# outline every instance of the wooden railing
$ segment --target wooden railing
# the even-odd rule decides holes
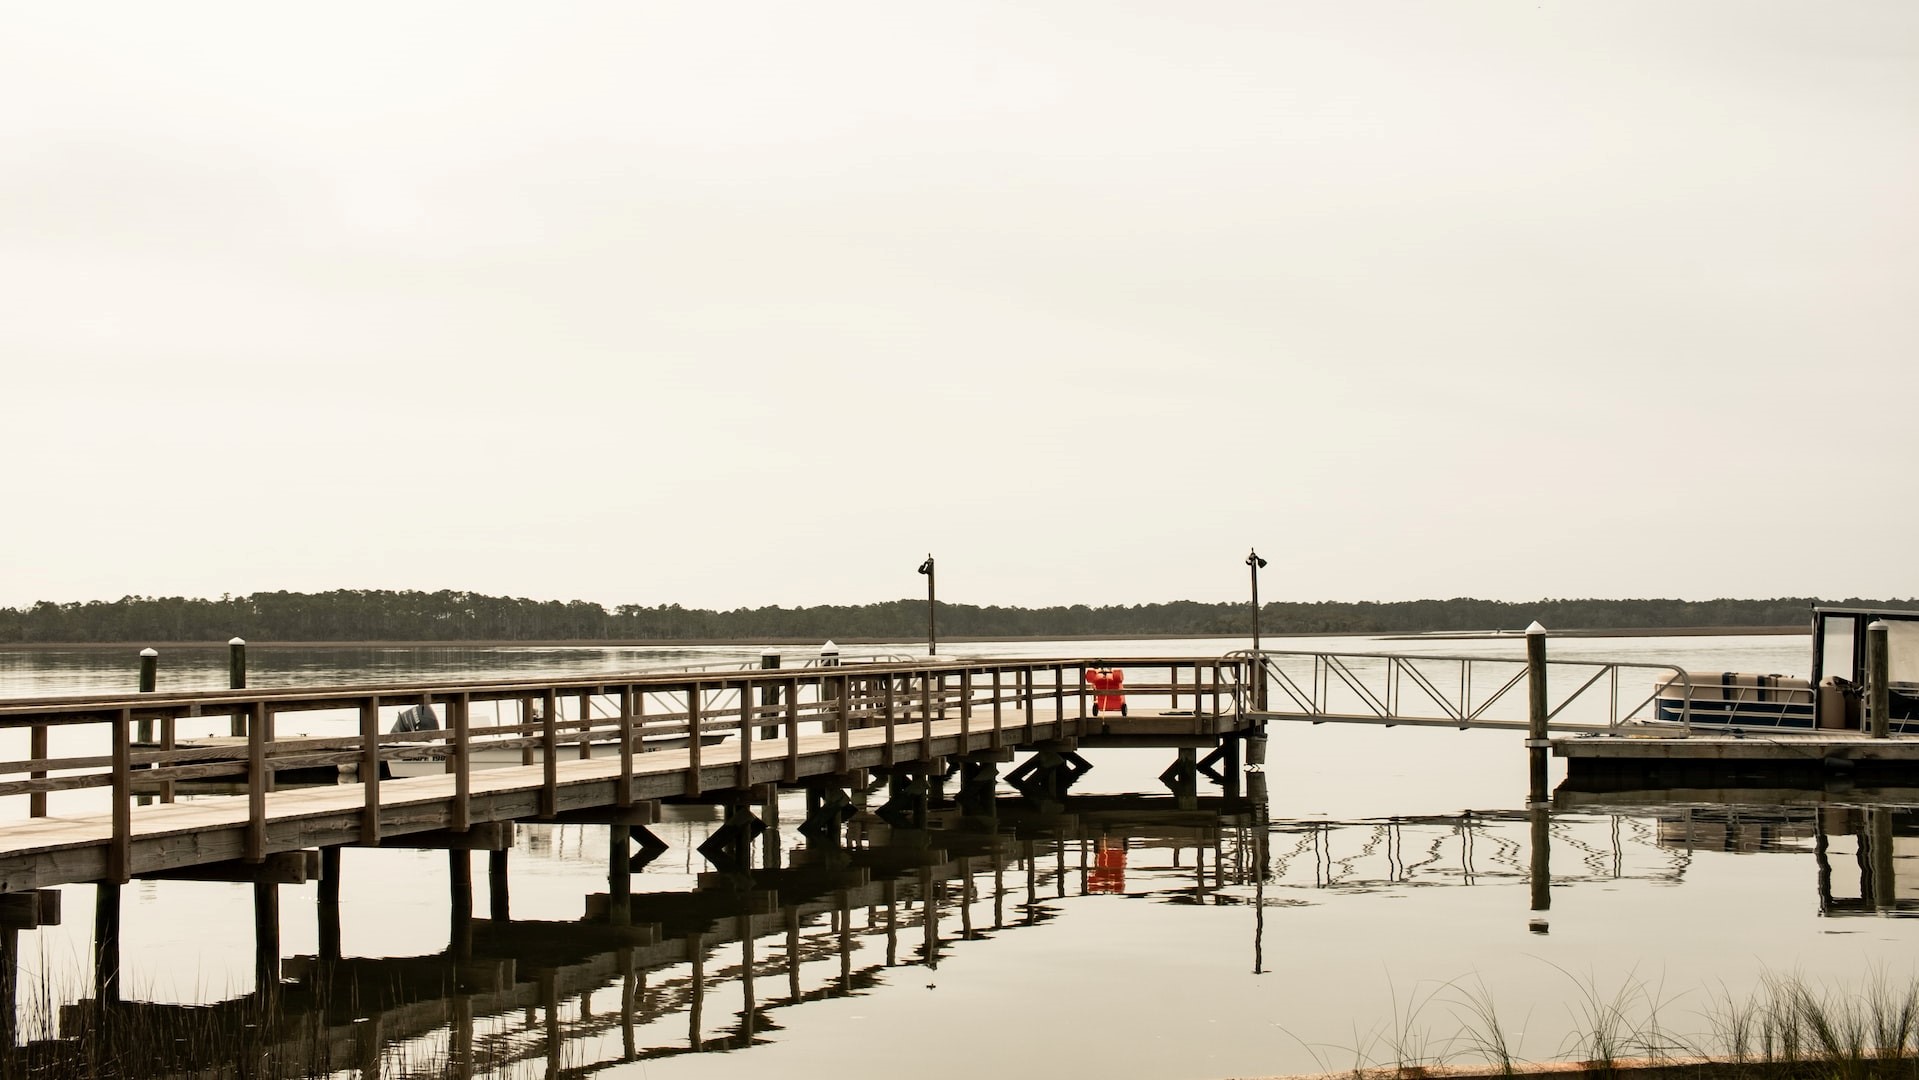
[[[883,765],[931,756],[935,721],[958,719],[963,747],[989,731],[991,749],[1031,736],[1036,714],[1049,710],[1069,735],[1089,714],[1093,690],[1084,680],[1085,660],[1053,659],[893,664],[734,671],[694,671],[611,677],[205,692],[0,701],[0,733],[27,731],[28,756],[0,762],[0,798],[26,796],[29,817],[46,817],[49,794],[105,788],[110,794],[113,840],[107,858],[109,878],[126,880],[135,793],[171,803],[186,780],[230,780],[244,784],[249,806],[246,858],[266,857],[267,798],[281,772],[329,767],[355,774],[364,792],[360,843],[379,844],[382,774],[438,766],[454,777],[451,829],[467,830],[474,756],[519,752],[522,766],[542,766],[540,814],[556,814],[561,757],[619,756],[615,804],[632,805],[635,756],[666,747],[687,751],[685,794],[701,794],[703,768],[736,762],[735,786],[749,785],[751,764],[777,757],[755,747],[783,741],[786,782],[798,781],[802,736],[838,733],[838,771],[850,770],[851,731],[881,728]],[[1109,666],[1153,678],[1122,691],[1133,702],[1191,700],[1195,714],[1225,715],[1239,711],[1240,663],[1223,658],[1147,658],[1105,661]],[[390,731],[397,714],[418,705],[444,712],[436,730]],[[245,736],[181,737],[182,722],[221,718]],[[292,714],[340,726],[339,732],[280,736],[277,727]],[[95,751],[55,757],[48,748],[56,731],[67,744]],[[132,733],[157,722],[157,741],[135,744]],[[492,723],[475,724],[474,705],[492,704]]]

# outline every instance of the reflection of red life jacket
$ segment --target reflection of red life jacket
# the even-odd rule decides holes
[[[1095,710],[1118,712],[1124,707],[1124,697],[1119,692],[1123,685],[1123,673],[1117,670],[1099,669],[1087,671],[1085,678],[1087,683],[1097,691],[1094,703]]]

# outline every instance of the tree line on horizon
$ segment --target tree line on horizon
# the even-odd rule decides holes
[[[591,601],[545,601],[453,591],[336,590],[322,593],[266,592],[213,599],[129,596],[114,601],[40,602],[24,608],[0,608],[0,643],[61,643],[215,641],[237,636],[256,641],[559,641],[764,639],[786,641],[837,639],[922,640],[926,631],[926,601],[917,599],[854,605],[742,608],[724,611],[685,608],[677,604],[604,606]],[[1755,600],[1571,599],[1512,602],[1458,598],[1391,602],[1269,602],[1261,605],[1261,631],[1268,636],[1331,633],[1406,633],[1519,629],[1536,620],[1557,630],[1806,625],[1814,604],[1884,607],[1919,606],[1919,601],[1794,598]],[[1176,601],[1150,604],[1024,608],[940,602],[939,631],[942,639],[1158,635],[1191,636],[1251,634],[1252,614],[1249,604]]]

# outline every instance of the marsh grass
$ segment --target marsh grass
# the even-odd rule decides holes
[[[1752,992],[1740,996],[1721,986],[1701,1010],[1688,1010],[1660,984],[1629,975],[1613,986],[1560,969],[1575,989],[1567,1005],[1571,1030],[1547,1061],[1592,1076],[1684,1076],[1712,1080],[1919,1080],[1919,977],[1895,982],[1877,971],[1862,985],[1839,987],[1813,983],[1800,976],[1766,973]],[[1501,1012],[1489,987],[1476,979],[1452,981],[1402,997],[1392,994],[1392,1022],[1355,1039],[1350,1066],[1337,1071],[1356,1078],[1419,1077],[1439,1071],[1506,1077],[1532,1071],[1540,1065],[1523,1057],[1519,1043],[1529,1022],[1515,1028]],[[1426,1020],[1435,1005],[1445,1008],[1455,1021],[1450,1031],[1436,1028]],[[1674,1025],[1696,1020],[1702,1030],[1680,1030]],[[1323,1069],[1330,1055],[1314,1051]]]

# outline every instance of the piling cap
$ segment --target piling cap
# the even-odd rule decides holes
[[[825,653],[836,653],[840,650],[835,642],[828,640],[820,647],[820,652]]]
[[[777,657],[781,655],[779,650],[771,648],[762,648],[761,657]]]
[[[1884,620],[1875,620],[1867,625],[1867,631],[1889,631],[1889,624]]]
[[[242,638],[237,636],[229,640],[229,646],[242,646],[246,645],[246,641]]]
[[[150,647],[142,650],[139,655],[143,657],[156,657],[159,655],[157,649]]]
[[[1528,636],[1537,634],[1542,635],[1547,633],[1546,628],[1535,619],[1526,629],[1525,632]]]

